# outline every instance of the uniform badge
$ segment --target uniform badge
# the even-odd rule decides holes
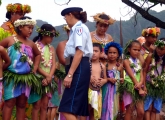
[[[76,33],[80,36],[82,34],[83,30],[83,28],[81,27],[77,27],[76,29]]]

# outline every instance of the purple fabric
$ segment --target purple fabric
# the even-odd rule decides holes
[[[130,104],[132,103],[132,98],[130,94],[125,91],[124,92],[123,97],[124,107],[125,107]]]

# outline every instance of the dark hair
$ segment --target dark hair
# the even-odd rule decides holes
[[[6,17],[9,21],[11,19],[11,15],[14,13],[7,11],[6,13]],[[12,5],[17,5],[15,4],[22,5],[20,3],[16,3]]]
[[[105,20],[109,20],[110,18],[109,19],[108,15],[104,14],[102,14],[98,17]],[[100,23],[98,22],[100,21],[96,22],[96,24]]]
[[[41,30],[50,31],[50,32],[54,30],[56,31],[54,27],[50,24],[44,24],[41,26]],[[35,42],[40,39],[42,39],[43,35],[40,33],[38,33],[38,36],[34,37],[33,40]]]
[[[84,23],[88,22],[87,21],[87,15],[86,11],[80,12],[75,11],[70,13],[77,19],[80,20]]]
[[[19,20],[31,19],[33,19],[27,16],[23,16],[25,17],[21,17]],[[21,32],[19,28],[19,26],[14,28],[16,29],[15,30],[18,35],[20,32]]]
[[[155,49],[154,54],[155,62],[157,62],[161,59],[160,58],[157,53]],[[164,67],[165,65],[165,54],[162,59],[163,60],[162,67]],[[159,39],[165,41],[165,38],[161,38]]]
[[[97,43],[93,43],[93,47],[98,47],[100,51],[101,52],[102,52],[102,48],[101,44]]]
[[[128,50],[130,48],[134,45],[132,44],[139,44],[141,47],[141,43],[137,40],[132,40],[130,41],[126,44],[126,45],[124,49],[124,53],[125,57],[131,56],[130,55],[130,54]]]

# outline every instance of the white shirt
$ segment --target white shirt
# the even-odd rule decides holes
[[[71,28],[68,42],[66,44],[64,52],[64,57],[66,58],[72,56],[74,56],[76,51],[77,46],[82,52],[83,50],[83,57],[87,57],[92,58],[93,52],[93,46],[90,33],[89,30],[85,24],[84,24],[80,21],[79,21]]]

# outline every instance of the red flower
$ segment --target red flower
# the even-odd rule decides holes
[[[152,34],[153,32],[153,30],[151,28],[149,31],[149,34]]]

